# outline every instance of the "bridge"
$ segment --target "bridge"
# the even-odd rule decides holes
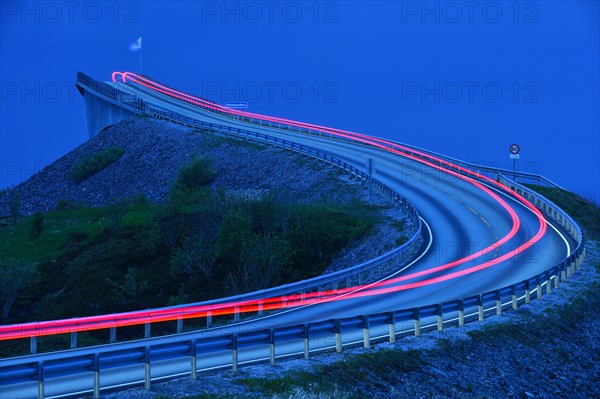
[[[514,180],[558,186],[542,176],[472,164],[409,145],[354,132],[227,108],[138,74],[114,72],[111,81],[101,82],[79,72],[77,86],[85,101],[88,132],[91,137],[106,127],[128,118],[150,117],[245,140],[276,146],[311,157],[373,187],[405,211],[416,231],[407,243],[371,261],[328,275],[266,290],[213,301],[127,313],[6,326],[0,326],[0,340],[30,339],[31,355],[0,360],[0,392],[3,398],[46,398],[93,395],[138,385],[148,389],[157,381],[186,377],[196,378],[202,371],[232,368],[296,357],[306,358],[323,351],[341,351],[350,346],[369,346],[382,341],[394,342],[403,336],[458,326],[515,308],[554,290],[579,268],[585,254],[581,230],[568,214],[548,200]],[[72,348],[50,353],[37,353],[37,337],[70,333]],[[106,345],[77,348],[77,332],[107,329],[111,340]],[[119,326],[145,325],[145,338],[127,342],[115,342]],[[153,323],[176,322],[173,334],[154,338],[151,333]],[[185,331],[187,319],[206,320],[206,329]],[[231,322],[220,326],[211,325],[212,316],[228,316]],[[370,176],[366,166],[369,159],[376,165],[376,173]]]

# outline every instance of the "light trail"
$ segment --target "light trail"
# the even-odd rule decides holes
[[[141,76],[128,72],[114,72],[112,78],[115,83],[119,74],[124,83],[129,79],[148,88],[189,103],[205,107],[215,111],[315,130],[334,136],[350,139],[411,159],[466,181],[483,191],[497,202],[510,214],[512,227],[508,234],[490,246],[461,259],[428,269],[376,283],[361,285],[342,289],[220,304],[122,313],[52,321],[0,326],[0,340],[4,340],[119,327],[200,317],[226,315],[264,310],[274,310],[308,305],[339,299],[347,299],[384,294],[425,286],[460,277],[491,267],[528,249],[542,238],[547,229],[547,225],[540,211],[519,194],[492,179],[428,154],[382,139],[362,134],[269,116],[230,109],[180,92],[161,85]],[[514,250],[493,260],[459,271],[433,278],[395,286],[391,285],[445,270],[475,259],[496,249],[514,237],[519,229],[520,223],[515,211],[495,193],[474,179],[435,164],[413,155],[417,154],[422,157],[486,181],[508,191],[533,211],[540,223],[540,227],[535,236]]]

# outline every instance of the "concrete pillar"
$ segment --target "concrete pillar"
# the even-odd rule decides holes
[[[32,336],[31,338],[30,336],[30,354],[36,354],[37,352],[37,341],[38,341],[36,336]]]
[[[115,327],[111,327],[109,330],[109,342],[112,343],[116,342],[116,329]]]
[[[512,306],[513,310],[517,310],[518,308],[518,298],[516,294],[513,294],[512,297]]]
[[[77,348],[77,332],[71,332],[70,337],[70,348],[73,349]]]
[[[144,328],[144,338],[150,338],[151,336],[151,323],[145,323]]]
[[[183,320],[180,316],[177,320],[177,333],[181,333],[183,330]]]

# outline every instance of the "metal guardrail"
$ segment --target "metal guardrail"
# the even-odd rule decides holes
[[[0,387],[26,382],[36,381],[38,398],[43,398],[46,380],[64,376],[91,372],[93,376],[87,389],[95,398],[99,397],[102,386],[101,374],[110,368],[143,365],[144,373],[143,387],[149,389],[153,379],[170,377],[153,375],[152,362],[186,358],[190,360],[189,376],[196,379],[198,370],[202,368],[202,355],[219,350],[231,350],[231,363],[223,366],[237,371],[239,364],[239,351],[248,348],[268,348],[270,354],[267,360],[273,364],[276,358],[277,346],[285,343],[304,341],[304,350],[302,355],[290,354],[308,358],[312,350],[309,346],[312,337],[325,335],[335,337],[335,351],[340,352],[349,343],[344,343],[343,336],[351,332],[363,331],[363,341],[351,344],[369,347],[374,343],[384,341],[395,342],[397,337],[408,334],[420,335],[424,331],[435,329],[440,331],[451,325],[463,325],[470,320],[481,320],[489,313],[501,314],[505,308],[517,309],[520,303],[529,303],[534,293],[537,298],[557,287],[581,267],[585,254],[584,243],[580,227],[560,208],[542,196],[498,173],[498,181],[521,194],[564,228],[578,243],[576,249],[564,260],[541,273],[515,284],[482,294],[443,303],[382,313],[330,320],[294,326],[274,328],[256,332],[237,334],[200,339],[196,333],[184,333],[171,336],[69,351],[65,353],[53,353],[9,359],[0,361]],[[389,334],[372,339],[369,331],[382,326],[389,327]],[[421,326],[422,321],[435,320],[430,324]],[[405,327],[397,329],[402,322]],[[412,326],[406,328],[407,322]]]

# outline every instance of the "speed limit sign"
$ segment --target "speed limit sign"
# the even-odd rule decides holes
[[[509,149],[511,154],[518,154],[520,151],[520,146],[517,144],[511,144]]]

